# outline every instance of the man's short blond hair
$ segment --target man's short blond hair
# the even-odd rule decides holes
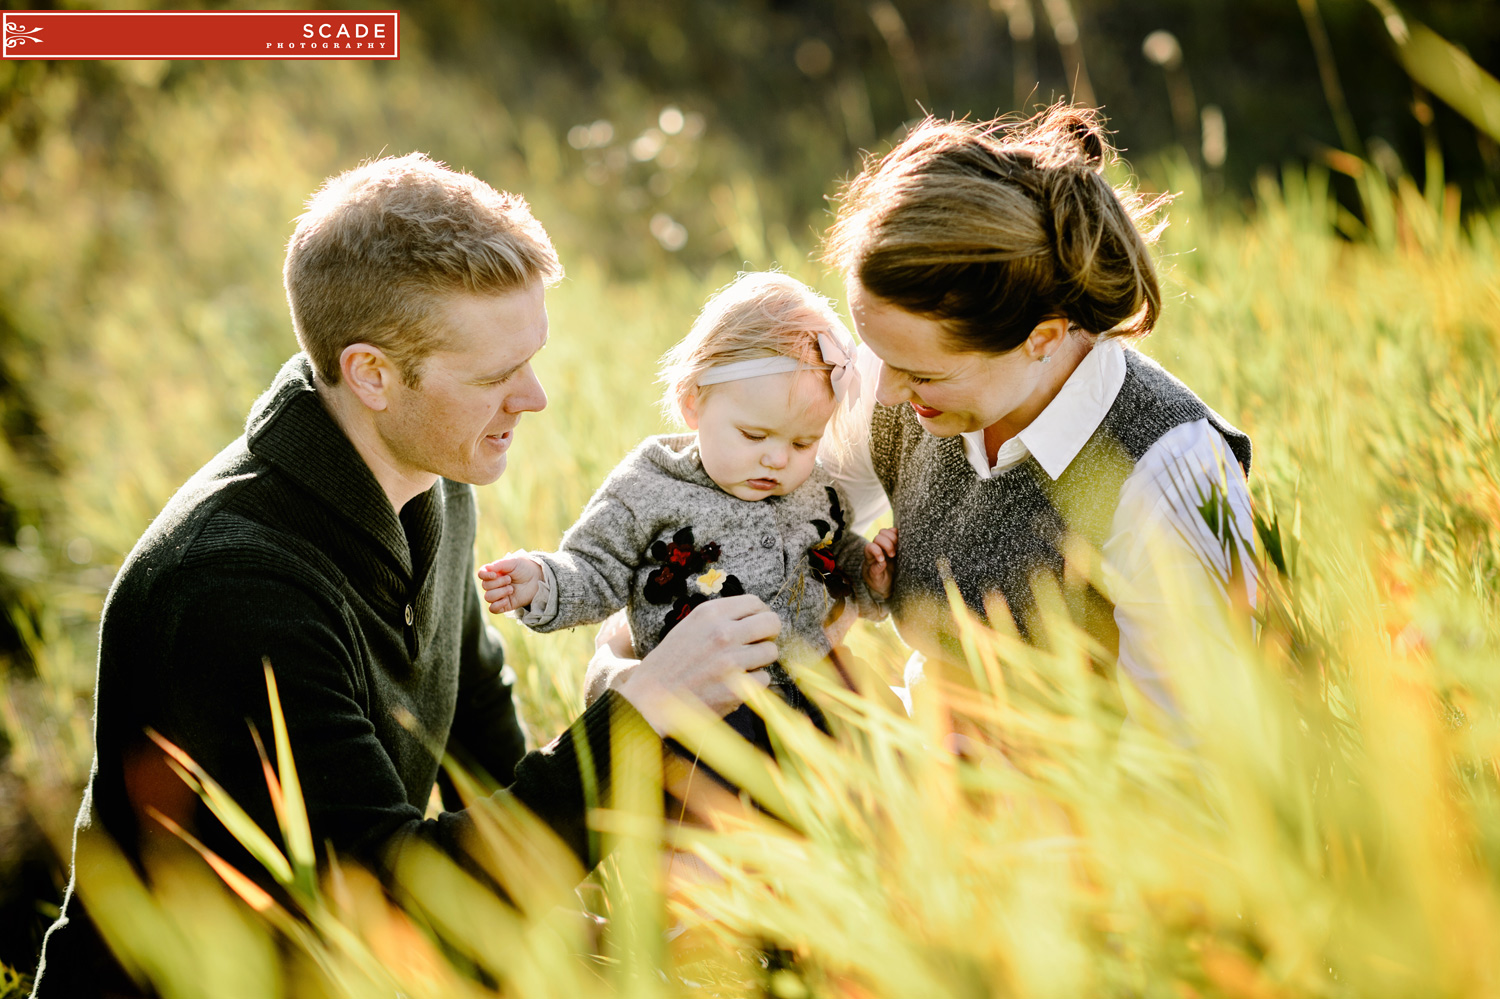
[[[537,280],[548,287],[562,278],[562,268],[548,235],[521,196],[498,191],[468,173],[456,172],[420,153],[372,161],[327,180],[311,199],[289,242],[283,277],[296,335],[319,377],[331,386],[340,382],[340,354],[352,343],[376,345],[395,362],[403,379],[414,388],[419,383],[423,358],[442,345],[434,317],[440,300],[455,293],[494,295],[518,290]]]

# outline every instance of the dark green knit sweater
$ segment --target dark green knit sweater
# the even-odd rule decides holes
[[[302,354],[290,360],[251,411],[245,433],[187,482],[148,529],[126,561],[104,606],[96,693],[95,768],[78,824],[103,828],[130,856],[139,852],[143,806],[183,812],[209,846],[257,873],[223,828],[154,763],[144,731],[153,727],[190,754],[275,837],[277,826],[249,725],[270,745],[271,726],[262,660],[274,668],[315,842],[375,866],[396,837],[416,835],[458,855],[468,817],[460,812],[422,819],[440,765],[432,747],[445,747],[492,775],[560,834],[588,864],[584,790],[572,741],[586,733],[602,779],[607,779],[610,723],[644,727],[646,722],[620,697],[604,697],[548,749],[527,755],[498,638],[485,624],[474,578],[475,500],[470,486],[444,480],[408,503],[398,517],[377,481],[314,391],[310,364]],[[73,976],[101,973],[85,956],[92,938],[71,888],[63,917],[48,935],[40,996],[94,994]]]

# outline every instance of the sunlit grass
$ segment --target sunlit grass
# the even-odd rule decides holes
[[[1180,192],[1161,251],[1169,298],[1160,330],[1142,346],[1256,441],[1252,489],[1287,573],[1267,562],[1259,629],[1232,623],[1230,645],[1201,641],[1188,621],[1171,661],[1186,728],[1119,727],[1077,644],[1062,638],[1048,653],[973,631],[970,662],[918,692],[910,719],[871,681],[863,697],[810,677],[836,724],[831,742],[767,704],[786,755],[778,772],[704,732],[704,753],[779,815],[721,814],[715,828],[673,828],[654,811],[654,774],[644,765],[597,819],[617,850],[580,892],[596,919],[582,915],[569,863],[514,847],[536,841],[527,816],[497,806],[486,829],[507,907],[439,856],[412,851],[392,900],[364,873],[342,867],[312,875],[299,834],[272,842],[299,886],[285,915],[266,915],[204,866],[154,865],[150,890],[102,843],[87,847],[85,888],[166,995],[486,995],[638,995],[1027,996],[1468,996],[1500,993],[1500,799],[1497,631],[1500,561],[1500,247],[1492,218],[1460,218],[1447,191],[1367,183],[1361,218],[1335,206],[1318,171],[1265,178],[1248,213],[1203,203],[1192,175],[1167,163],[1147,177]],[[0,283],[20,347],[7,364],[29,390],[56,476],[34,454],[0,452],[0,483],[36,536],[3,553],[5,573],[27,585],[35,664],[0,676],[7,767],[60,850],[88,767],[93,628],[110,571],[179,483],[238,433],[246,410],[293,345],[280,296],[276,248],[321,173],[345,165],[339,145],[296,126],[309,107],[241,96],[210,80],[211,99],[147,103],[141,141],[163,167],[150,192],[111,188],[79,148],[50,140],[1,172]],[[647,280],[619,281],[565,225],[557,234],[570,277],[548,296],[553,338],[537,364],[552,404],[522,421],[507,476],[481,491],[480,557],[554,544],[610,468],[639,438],[662,430],[655,361],[735,266],[697,273],[656,260]],[[584,186],[559,166],[558,139],[476,97],[474,135],[436,151],[502,185],[536,184],[539,216]],[[543,740],[576,715],[590,633],[536,636],[500,619],[531,728]],[[718,204],[725,242],[839,293],[785,234],[755,221],[754,185]],[[444,131],[382,76],[350,70],[351,105],[385,108],[413,143]],[[904,654],[889,627],[859,626],[850,642],[874,676],[896,682]],[[663,877],[662,839],[718,872],[688,883]],[[363,141],[385,129],[374,112],[346,127]]]

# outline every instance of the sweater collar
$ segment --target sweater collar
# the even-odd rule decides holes
[[[719,488],[708,475],[702,465],[697,436],[694,432],[684,434],[660,435],[647,438],[640,446],[644,457],[673,478],[715,489]]]
[[[443,480],[408,503],[404,518],[399,518],[376,478],[316,393],[310,361],[304,353],[296,354],[285,363],[268,390],[252,406],[246,425],[246,442],[251,453],[275,466],[336,511],[343,520],[360,528],[390,554],[408,582],[424,572],[440,537],[443,505],[438,493]],[[419,550],[415,559],[401,520],[407,521]]]

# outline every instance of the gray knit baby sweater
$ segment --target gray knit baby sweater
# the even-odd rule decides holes
[[[548,566],[557,585],[555,616],[540,621],[533,612],[521,620],[542,633],[599,621],[626,606],[636,649],[643,656],[656,646],[670,618],[687,611],[682,595],[695,600],[742,591],[761,597],[784,623],[779,640],[784,660],[807,654],[822,656],[830,649],[822,626],[835,605],[812,548],[831,556],[867,614],[875,611],[861,579],[865,539],[842,524],[848,505],[821,466],[794,492],[757,501],[740,500],[719,488],[702,468],[696,434],[648,437],[613,470],[553,553],[528,553]]]

